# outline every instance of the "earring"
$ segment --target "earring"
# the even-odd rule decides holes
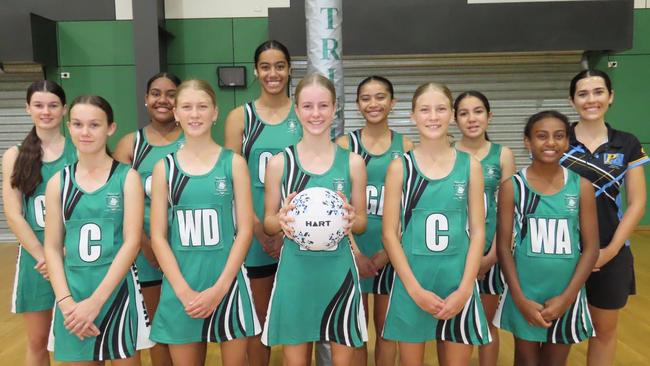
[[[148,107],[148,104],[146,103],[143,105],[146,107]]]

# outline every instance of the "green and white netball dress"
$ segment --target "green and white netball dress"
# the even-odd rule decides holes
[[[483,255],[486,255],[491,249],[496,232],[497,214],[497,205],[496,198],[497,192],[502,176],[500,159],[502,148],[499,144],[492,143],[488,153],[481,161],[482,170],[484,179],[484,197],[485,203],[486,241]],[[480,293],[496,295],[502,293],[504,280],[498,263],[495,263],[485,275],[484,279],[478,281]]]
[[[536,192],[526,182],[526,169],[522,170],[512,177],[515,207],[515,239],[513,253],[517,273],[523,293],[529,299],[541,304],[563,292],[572,278],[581,254],[579,223],[580,175],[563,167],[565,179],[563,190],[551,195],[543,195]],[[573,303],[564,315],[554,321],[549,329],[530,325],[517,308],[506,285],[493,322],[495,326],[512,332],[515,337],[524,340],[538,342],[567,344],[578,343],[594,335],[594,331],[588,309],[584,286],[580,291]]]
[[[261,221],[264,217],[264,181],[266,166],[271,157],[279,153],[285,148],[298,142],[302,135],[302,128],[292,107],[285,120],[277,124],[270,124],[263,121],[258,115],[253,101],[244,105],[245,119],[242,148],[242,155],[247,162],[250,174],[254,212]],[[266,253],[254,235],[245,263],[246,267],[258,267],[277,264],[277,260]]]
[[[36,260],[19,244],[12,298],[12,306],[11,310],[13,313],[34,312],[52,309],[55,301],[55,296],[50,283],[34,268]],[[70,139],[66,138],[62,155],[55,160],[48,162],[42,162],[41,172],[42,180],[30,196],[23,196],[22,204],[23,216],[42,245],[44,240],[45,194],[46,185],[51,177],[65,166],[76,160],[76,150]],[[13,169],[20,169],[19,166]]]
[[[144,201],[144,233],[150,237],[150,215],[151,193],[151,174],[156,163],[161,159],[167,155],[178,150],[184,142],[184,135],[181,133],[177,140],[169,144],[161,146],[153,146],[148,141],[143,127],[135,132],[135,138],[132,167],[139,172],[142,182],[145,194]],[[138,278],[140,282],[143,286],[159,284],[162,279],[162,273],[159,269],[152,267],[141,250],[136,259],[136,263]]]
[[[444,299],[459,287],[464,272],[466,259],[469,248],[467,198],[470,174],[470,156],[466,153],[456,150],[456,157],[452,171],[444,178],[432,180],[426,177],[419,169],[412,151],[403,155],[404,174],[402,196],[402,210],[401,227],[403,228],[402,245],[410,267],[421,286]],[[433,315],[421,309],[408,294],[399,276],[395,276],[383,333],[384,338],[398,341],[419,343],[431,340],[447,341],[475,345],[487,344],[492,340],[480,299],[477,286],[459,314],[452,318],[444,321],[436,319]]]
[[[404,152],[402,135],[391,130],[391,145],[383,154],[375,155],[369,153],[363,145],[361,139],[362,130],[360,129],[352,132],[348,135],[350,150],[362,156],[366,165],[367,175],[367,183],[366,190],[368,223],[364,233],[354,236],[358,247],[365,256],[371,257],[383,249],[381,224],[383,214],[384,192],[384,184],[386,172],[391,161],[396,158],[400,158]],[[362,293],[389,294],[394,275],[394,269],[389,263],[379,271],[379,274],[374,277],[361,279]]]
[[[333,342],[352,347],[360,347],[367,339],[366,325],[360,289],[358,273],[348,238],[344,237],[338,244],[329,250],[317,251],[304,250],[293,240],[285,238],[277,271],[262,340],[265,345],[271,346],[279,344],[292,345],[315,341]],[[285,149],[284,154],[285,165],[282,180],[282,194],[283,198],[294,192],[298,192],[311,187],[323,187],[342,192],[349,198],[351,186],[349,167],[349,151],[336,146],[335,158],[330,169],[322,174],[312,174],[305,171],[301,166],[295,145]]]
[[[221,274],[231,251],[236,232],[235,228],[233,200],[232,161],[234,154],[231,150],[222,149],[215,166],[207,173],[202,175],[191,175],[184,172],[177,162],[176,152],[164,157],[172,218],[169,227],[169,243],[184,279],[193,290],[200,292],[214,285]],[[223,342],[261,333],[261,327],[255,313],[248,280],[243,265],[228,291],[213,313],[207,318],[192,318],[187,315],[182,304],[167,279],[163,277],[160,301],[155,317],[151,337],[154,341],[169,344],[184,344],[196,342]]]
[[[103,186],[92,192],[87,192],[80,188],[75,179],[76,164],[66,166],[61,173],[61,189],[62,213],[65,230],[64,247],[65,247],[64,266],[65,275],[72,296],[75,301],[80,301],[89,297],[105,277],[123,242],[124,184],[130,166],[114,161],[107,181]],[[148,319],[134,268],[132,267],[107,300],[93,323],[99,328],[100,335],[96,337],[88,337],[81,340],[65,328],[63,316],[60,309],[56,308],[53,324],[54,344],[54,358],[59,361],[100,361],[114,359],[122,359],[134,356],[136,350],[150,347],[154,345],[148,340],[149,330]]]

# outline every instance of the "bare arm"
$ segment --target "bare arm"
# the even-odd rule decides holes
[[[366,194],[367,174],[365,164],[363,160],[358,154],[350,153],[349,159],[351,183],[351,193],[350,202],[354,210],[354,219],[351,230],[355,234],[360,234],[365,231],[367,223],[366,198]]]
[[[630,169],[626,172],[625,181],[625,187],[627,199],[627,207],[619,224],[610,242],[605,248],[600,249],[600,254],[596,264],[596,268],[600,268],[609,262],[621,249],[632,234],[634,230],[645,213],[646,205],[646,186],[643,164]]]
[[[152,175],[152,189],[151,208],[150,212],[151,218],[151,244],[161,269],[169,282],[176,295],[186,307],[196,294],[190,287],[183,276],[171,248],[167,238],[168,229],[168,189],[165,174],[165,163],[161,159],[155,166]]]
[[[443,305],[443,301],[435,294],[424,289],[416,278],[411,269],[403,249],[400,236],[401,199],[402,193],[403,167],[403,163],[401,159],[396,159],[391,162],[387,171],[385,183],[385,193],[382,223],[382,239],[385,250],[391,262],[410,297],[417,303],[419,307],[431,314],[437,314]]]
[[[483,200],[484,185],[481,165],[475,158],[471,158],[470,163],[470,176],[468,200],[468,222],[470,234],[470,243],[465,265],[465,269],[459,289],[467,294],[471,295],[478,270],[485,240],[485,210]]]
[[[133,161],[133,152],[135,140],[135,133],[129,133],[121,138],[118,143],[113,154],[113,158],[125,164],[131,165]]]
[[[244,132],[245,112],[243,106],[240,106],[230,112],[225,121],[225,134],[224,147],[232,150],[238,154],[242,155],[242,140]]]
[[[281,194],[281,182],[284,169],[284,157],[282,153],[280,153],[271,158],[267,166],[265,178],[265,205],[264,230],[267,235],[275,235],[288,228],[283,228],[279,216],[281,214],[286,214],[286,212],[282,213],[280,212],[282,199]],[[288,201],[291,196],[284,200]]]
[[[335,141],[336,144],[343,148],[347,150],[349,150],[349,139],[346,133],[345,135],[338,136]]]
[[[9,228],[15,235],[21,245],[37,262],[37,266],[41,265],[44,271],[45,255],[43,247],[40,241],[23,215],[23,195],[19,190],[11,186],[11,177],[13,173],[15,162],[19,152],[17,147],[11,147],[3,154],[2,165],[2,195],[4,212]]]
[[[404,152],[412,151],[415,146],[413,142],[408,137],[404,135],[403,138],[403,142]]]
[[[58,303],[66,297],[71,295],[65,276],[63,264],[63,244],[64,234],[62,216],[62,207],[60,195],[60,173],[56,173],[50,180],[47,185],[46,192],[46,205],[48,213],[45,218],[46,223],[45,228],[44,251],[51,283]],[[61,301],[60,306],[66,303]]]

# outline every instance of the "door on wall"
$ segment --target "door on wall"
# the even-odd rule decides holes
[[[523,128],[528,117],[536,112],[547,109],[555,109],[568,115],[572,121],[577,118],[568,101],[569,81],[580,70],[581,52],[577,52],[468,54],[349,57],[344,59],[345,93],[345,132],[360,128],[365,124],[355,102],[357,84],[367,76],[376,75],[387,77],[394,85],[397,102],[392,112],[390,120],[391,127],[418,142],[417,130],[410,120],[411,98],[418,85],[431,81],[447,85],[455,96],[466,90],[479,90],[489,98],[493,115],[488,131],[491,140],[511,148],[515,154],[518,168],[528,163],[528,154],[523,145]],[[306,72],[306,59],[292,60],[292,91]],[[452,123],[451,132],[457,141],[460,137],[460,133]]]

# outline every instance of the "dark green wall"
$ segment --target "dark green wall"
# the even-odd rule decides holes
[[[260,90],[253,76],[253,54],[255,47],[268,38],[267,18],[236,18],[232,19],[203,19],[167,20],[166,27],[171,36],[168,41],[167,57],[168,69],[183,79],[198,78],[209,81],[217,93],[220,114],[213,133],[218,142],[223,142],[223,121],[232,108],[256,97]],[[59,67],[46,65],[46,77],[62,84],[70,101],[80,94],[98,94],[107,99],[114,109],[118,130],[108,143],[113,147],[120,137],[136,128],[136,104],[145,102],[136,100],[132,26],[131,21],[67,21],[58,23],[57,30]],[[218,88],[216,77],[217,66],[246,65],[248,86],[244,88]],[[60,79],[60,72],[70,72],[70,79]]]
[[[247,101],[255,98],[259,93],[259,87],[253,75],[254,64],[253,57],[255,48],[261,43],[268,39],[268,27],[267,18],[235,18],[231,19],[200,19],[166,20],[166,29],[175,36],[168,43],[167,57],[168,69],[183,79],[196,78],[208,80],[217,93],[219,108],[219,117],[214,133],[215,139],[219,142],[223,141],[223,135],[224,121],[229,111]],[[219,88],[217,84],[216,71],[218,66],[232,66],[234,65],[247,67],[247,88]]]
[[[646,152],[650,152],[650,85],[650,9],[637,9],[634,13],[634,35],[633,48],[622,52],[612,52],[599,54],[591,59],[592,65],[607,72],[611,76],[615,94],[615,100],[607,115],[607,120],[617,128],[633,133],[641,142]],[[646,164],[645,169],[647,194],[650,198],[650,167]],[[650,226],[650,210],[646,210],[646,214],[642,220],[641,225]],[[617,68],[608,68],[608,61],[617,61]]]

